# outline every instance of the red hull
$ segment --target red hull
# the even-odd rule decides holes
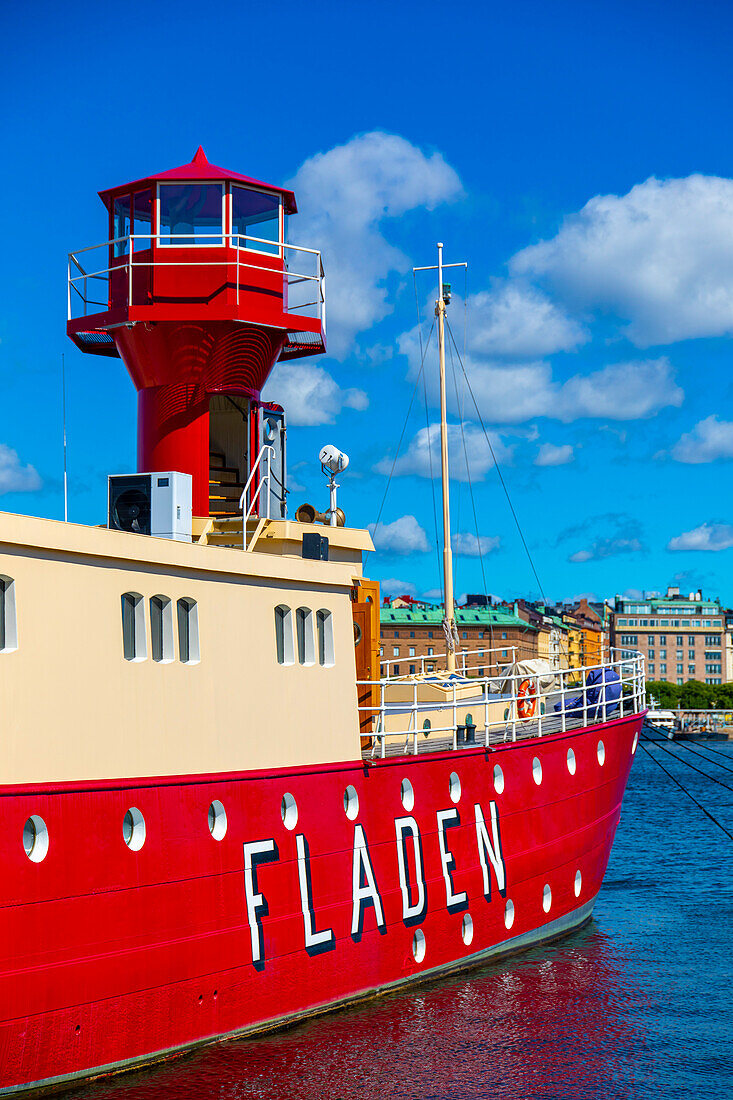
[[[147,1060],[204,1041],[304,1015],[427,974],[465,965],[492,951],[509,950],[573,927],[589,915],[607,866],[642,717],[634,716],[571,734],[530,740],[488,752],[481,749],[293,771],[60,785],[40,790],[1,789],[0,859],[4,870],[0,928],[0,1093]],[[408,835],[401,854],[410,880],[407,905],[418,900],[416,855],[421,851],[426,911],[405,921],[395,821],[412,816],[419,827],[420,846]],[[24,822],[31,813],[41,815],[49,828],[50,848],[43,863],[31,863],[20,842]],[[478,840],[476,804],[491,836],[491,802],[495,802],[505,887]],[[148,828],[144,846],[135,853],[124,844],[121,821],[130,805],[140,808]],[[212,798],[222,801],[228,818],[226,836],[218,842],[208,833],[207,812]],[[298,824],[288,830],[280,813],[284,793],[295,796]],[[343,809],[347,784],[358,793],[359,813],[350,820]],[[425,934],[425,958],[418,964],[412,954],[416,927]],[[401,802],[401,781],[408,776],[415,794],[412,811]],[[461,930],[466,912],[473,921],[473,940],[466,945]],[[448,793],[452,771],[460,777],[460,799]],[[496,793],[493,777],[497,763],[503,771],[504,792]],[[361,825],[366,844],[355,861],[354,846]],[[504,925],[507,900],[515,906],[513,927]],[[251,845],[259,840],[275,846],[257,856]],[[542,783],[533,778],[533,758],[541,761]],[[551,887],[551,907],[543,908],[544,886]],[[571,775],[566,755],[574,750],[576,769]],[[379,894],[369,897],[369,868]],[[605,743],[605,760],[599,764],[598,739]],[[259,937],[264,957],[253,965]],[[306,935],[322,940],[306,951]]]

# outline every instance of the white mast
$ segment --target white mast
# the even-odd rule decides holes
[[[445,609],[443,624],[446,642],[446,660],[448,673],[455,671],[456,663],[455,651],[457,634],[455,617],[450,518],[449,486],[450,485],[448,447],[446,387],[445,368],[445,317],[448,294],[446,294],[443,282],[443,267],[467,267],[466,263],[443,264],[443,243],[438,241],[438,295],[435,307],[438,329],[441,433],[441,462],[443,517],[443,558]],[[413,272],[421,270],[436,270],[435,266],[414,268]]]

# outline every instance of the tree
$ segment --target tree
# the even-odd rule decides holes
[[[647,696],[653,696],[658,702],[661,709],[674,709],[678,707],[679,703],[681,687],[678,685],[669,683],[665,681],[647,681]]]
[[[715,701],[720,685],[710,685],[694,679],[688,681],[681,687],[680,696],[680,706],[684,709],[696,710],[709,709],[715,705]]]

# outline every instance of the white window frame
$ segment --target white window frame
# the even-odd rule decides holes
[[[198,602],[190,597],[182,597],[177,600],[176,608],[179,660],[186,665],[194,665],[200,663],[200,647],[198,609]],[[182,644],[185,628],[187,656],[184,656],[185,650]]]
[[[279,666],[291,666],[295,664],[293,626],[293,617],[291,608],[284,604],[279,604],[274,608],[275,626],[276,659]]]
[[[172,663],[174,659],[174,640],[172,603],[170,598],[161,594],[156,594],[150,598],[149,604],[151,637],[151,656],[153,661],[160,664]],[[159,629],[160,636],[160,650],[156,656],[156,633]]]
[[[17,617],[14,579],[4,574],[0,574],[0,614],[3,620],[3,642],[0,653],[9,653],[18,649]]]
[[[194,180],[164,181],[156,183],[155,205],[156,231],[153,239],[158,247],[186,249],[196,247],[225,248],[230,237],[227,228],[227,185],[223,180]],[[168,186],[185,186],[187,185],[193,186],[200,185],[207,185],[220,186],[222,190],[221,243],[211,240],[216,234],[205,235],[207,239],[199,243],[196,239],[196,231],[189,235],[185,235],[188,239],[193,238],[194,244],[179,241],[163,240],[161,236],[160,201],[160,188]]]
[[[239,183],[231,182],[228,188],[228,195],[229,199],[228,208],[229,225],[230,229],[229,238],[232,247],[237,248],[235,238],[241,238],[242,234],[234,234],[233,227],[233,198],[235,188],[249,191],[259,194],[263,194],[277,198],[279,203],[278,226],[278,233],[279,239],[277,243],[278,248],[277,252],[268,252],[262,249],[258,249],[246,243],[240,245],[240,249],[274,258],[283,257],[284,251],[284,206],[282,194],[265,188],[258,188]]]
[[[334,666],[335,662],[332,613],[328,609],[322,608],[316,612],[316,621],[318,640],[318,662],[321,667],[329,668]]]
[[[303,606],[296,609],[296,637],[298,657],[298,662],[301,666],[310,667],[314,665],[316,660],[313,615],[311,609]],[[300,625],[302,622],[302,639]]]
[[[123,640],[123,658],[130,663],[141,663],[147,659],[147,641],[145,619],[145,599],[140,593],[129,591],[122,594],[121,601]],[[132,606],[133,621],[132,648],[131,652],[126,652],[125,623],[125,606]]]

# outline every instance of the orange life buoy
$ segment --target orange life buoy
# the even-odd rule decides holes
[[[535,686],[530,679],[524,679],[519,686],[517,694],[517,708],[518,714],[521,719],[531,718],[535,713],[537,694]]]

